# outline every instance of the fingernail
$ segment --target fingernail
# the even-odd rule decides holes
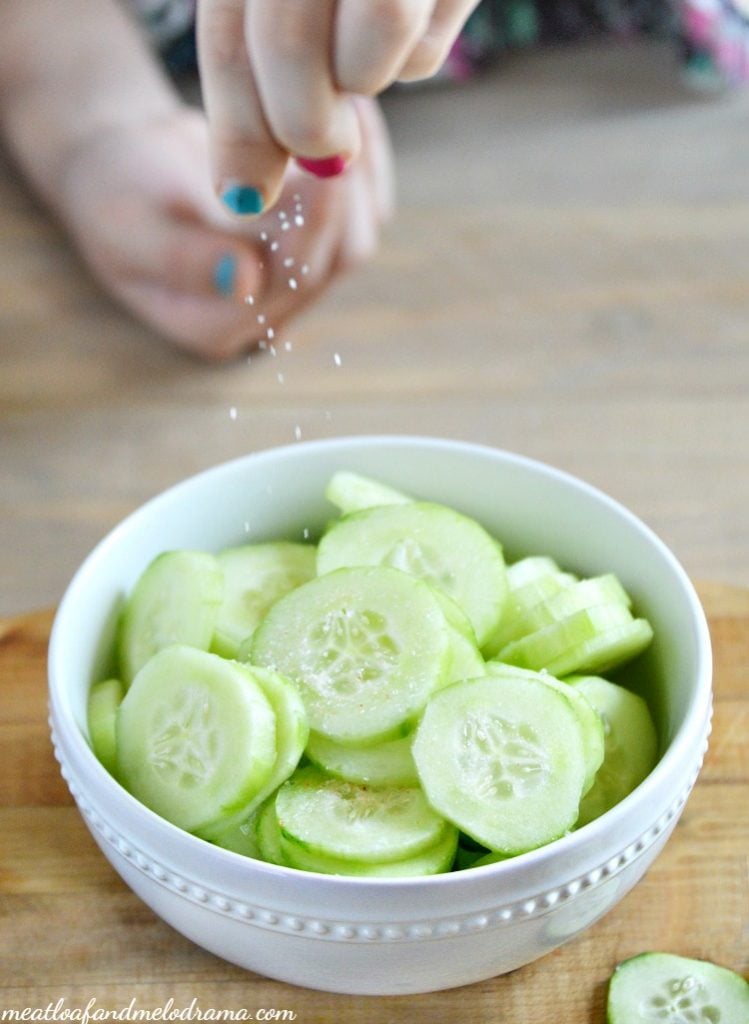
[[[241,215],[252,215],[261,213],[264,205],[261,193],[255,188],[251,186],[238,184],[230,184],[223,191],[221,197],[223,202],[233,213]]]
[[[223,296],[230,296],[234,295],[236,280],[237,262],[235,256],[230,253],[222,255],[216,266],[214,272],[214,284],[217,292]]]
[[[346,169],[348,162],[343,156],[338,155],[320,159],[312,159],[297,157],[296,162],[299,167],[319,178],[330,178],[341,174]]]

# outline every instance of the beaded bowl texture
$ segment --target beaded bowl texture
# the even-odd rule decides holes
[[[669,839],[698,774],[706,747],[711,711],[711,660],[708,627],[694,588],[673,554],[638,518],[612,499],[570,475],[524,457],[478,445],[433,438],[382,436],[323,440],[255,453],[206,471],[167,490],[124,519],[89,555],[69,586],[56,616],[49,651],[50,727],[60,768],[93,838],[128,886],[163,920],[202,947],[249,970],[300,986],[353,994],[407,994],[464,985],[516,969],[572,939],[613,908],[638,881]],[[104,673],[122,601],[147,563],[160,551],[181,547],[211,550],[256,539],[316,537],[334,511],[323,498],[324,485],[337,468],[367,474],[414,495],[450,505],[479,520],[502,542],[508,561],[530,554],[552,554],[562,567],[587,575],[615,571],[656,634],[630,684],[644,680],[661,741],[658,765],[632,794],[597,820],[540,849],[494,864],[427,878],[373,879],[324,875],[271,865],[224,850],[183,832],[141,805],[104,770],[92,753],[87,736],[86,702],[89,685]]]

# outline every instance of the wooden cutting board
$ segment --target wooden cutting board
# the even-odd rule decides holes
[[[608,916],[571,944],[512,974],[462,989],[420,996],[388,997],[349,997],[303,990],[242,971],[199,949],[165,925],[127,889],[94,845],[61,779],[50,748],[46,716],[46,650],[52,614],[47,611],[0,621],[0,1020],[4,1009],[42,1009],[61,1000],[60,1011],[109,1010],[166,1008],[188,1012],[235,1011],[249,1020],[261,1010],[288,1011],[277,1019],[344,1024],[392,1024],[445,1021],[508,1024],[604,1024],[606,982],[617,961],[650,948],[710,959],[747,974],[749,963],[749,590],[713,584],[699,587],[710,620],[715,659],[715,719],[710,748],[702,774],[672,838],[645,878]]]

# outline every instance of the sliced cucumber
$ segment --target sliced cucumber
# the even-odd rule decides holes
[[[536,673],[494,661],[486,662],[487,675],[500,676],[514,674],[536,679],[555,689],[571,703],[580,725],[586,771],[582,791],[583,795],[589,791],[595,782],[596,776],[603,762],[605,749],[605,731],[603,718],[580,689],[560,681],[546,672]]]
[[[226,658],[236,658],[241,645],[254,631],[267,612],[268,608],[283,595],[315,576],[316,570],[316,550],[313,545],[288,542],[270,542],[224,549],[216,558],[225,578],[223,598],[218,611],[211,649]]]
[[[599,677],[569,677],[568,683],[572,688],[581,692],[600,715],[604,724],[605,744],[604,759],[593,785],[583,798],[576,827],[581,827],[612,808],[641,783],[654,767],[657,759],[658,745],[657,733],[647,705],[643,698],[619,685]]]
[[[325,497],[345,515],[367,508],[392,504],[403,504],[412,500],[409,496],[374,479],[351,471],[340,470],[333,474],[325,490]]]
[[[257,825],[259,813],[259,808],[254,808],[249,814],[230,818],[220,827],[215,827],[210,840],[216,845],[242,855],[258,859],[263,859],[257,839]]]
[[[231,836],[231,829],[241,829],[250,818],[254,810],[270,796],[294,771],[303,755],[309,736],[309,729],[306,712],[299,692],[291,681],[267,669],[247,665],[246,670],[268,699],[275,716],[276,755],[268,780],[253,796],[247,805],[227,817],[210,824],[199,831],[201,837],[222,845],[221,836]]]
[[[537,679],[508,676],[469,680],[452,685],[432,697],[419,724],[413,746],[413,754],[428,801],[442,815],[491,851],[509,854],[527,851],[561,836],[575,824],[586,770],[580,724],[569,700]]]
[[[275,808],[275,797],[271,797],[259,810],[257,816],[255,838],[261,859],[273,864],[288,866],[280,845],[281,835]]]
[[[449,632],[441,607],[428,585],[403,572],[387,567],[365,567],[334,571],[298,587],[275,604],[257,630],[251,648],[252,661],[289,677],[300,690],[312,729],[340,743],[359,746],[396,738],[409,732],[431,693],[443,684],[450,657]]]
[[[344,517],[325,534],[318,547],[317,569],[320,575],[345,566],[388,565],[423,579],[445,591],[464,611],[474,628],[479,648],[497,626],[505,604],[507,589],[505,567],[500,545],[475,521],[441,505],[419,502],[375,507]]]
[[[187,831],[195,831],[242,809],[267,784],[276,758],[275,715],[263,691],[246,667],[185,645],[173,645],[154,655],[136,676],[119,709],[117,723],[118,777],[131,793],[153,811]]]
[[[303,850],[326,857],[371,863],[408,859],[435,844],[441,838],[445,822],[428,804],[420,787],[365,787],[327,776],[312,765],[298,770],[277,792],[275,807],[282,836]]]
[[[87,711],[89,735],[94,754],[111,775],[116,775],[117,767],[117,755],[116,722],[118,709],[124,695],[124,686],[119,679],[111,678],[94,683],[89,693]]]
[[[177,549],[157,556],[142,573],[128,599],[120,619],[117,644],[120,675],[127,688],[138,671],[159,650],[173,644],[186,644],[201,650],[208,650],[212,641],[218,611],[223,595],[223,574],[214,556],[204,552]]]
[[[483,648],[486,658],[494,657],[513,640],[523,635],[523,619],[530,611],[554,598],[578,580],[575,576],[561,572],[556,572],[538,576],[516,588],[510,587],[504,611],[498,626]]]
[[[528,635],[555,623],[563,621],[577,612],[591,607],[618,604],[626,608],[630,608],[631,600],[616,576],[611,573],[563,584],[557,581],[555,577],[546,577],[544,581],[556,581],[559,588],[556,593],[549,592],[545,598],[536,602],[526,609],[517,612],[506,633],[508,641]]]
[[[507,567],[507,575],[508,585],[511,590],[517,590],[527,584],[549,576],[555,576],[561,573],[561,569],[555,560],[549,556],[533,555],[514,562]]]
[[[746,1024],[749,1020],[749,983],[738,973],[713,963],[660,952],[647,952],[623,961],[615,970],[609,984],[607,1006],[607,1024],[725,1024]]]
[[[412,735],[363,748],[344,746],[316,733],[311,733],[305,752],[311,761],[330,775],[362,785],[377,786],[418,786],[419,780],[411,751]]]
[[[633,618],[628,608],[617,602],[582,609],[554,623],[510,643],[498,653],[498,660],[537,671],[544,669],[558,677],[578,672],[604,672],[621,664],[640,653],[652,640],[652,630],[647,620]]]
[[[375,863],[334,858],[314,853],[290,841],[281,833],[279,841],[279,848],[289,866],[304,870],[327,874],[349,875],[361,877],[418,877],[438,874],[450,871],[455,860],[457,845],[457,829],[445,824],[441,836],[434,844],[411,857],[400,860]]]

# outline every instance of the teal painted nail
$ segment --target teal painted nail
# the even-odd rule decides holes
[[[223,203],[233,212],[241,215],[260,214],[263,209],[263,201],[260,192],[252,186],[234,184],[227,187],[222,194]]]
[[[224,296],[230,296],[234,293],[236,273],[236,260],[233,254],[227,253],[220,258],[216,266],[214,273],[214,283],[217,291]]]

